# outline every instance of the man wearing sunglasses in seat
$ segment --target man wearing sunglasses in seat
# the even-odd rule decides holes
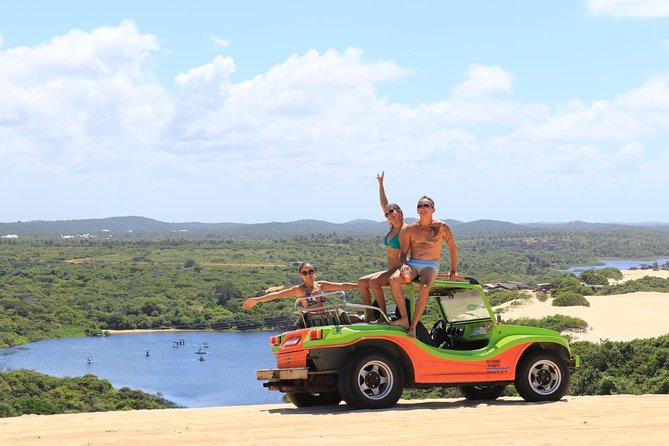
[[[441,260],[442,242],[446,243],[450,252],[450,279],[457,279],[457,247],[450,227],[442,221],[432,218],[435,211],[433,199],[424,195],[419,200],[417,204],[418,221],[408,225],[400,232],[400,258],[403,264],[400,268],[393,273],[389,280],[393,296],[401,317],[391,323],[401,326],[408,330],[408,336],[416,338],[416,327],[427,305],[429,291],[432,284],[437,277]],[[420,286],[418,299],[415,305],[415,310],[410,321],[408,317],[405,298],[401,288],[402,284],[411,281],[416,277],[420,277]],[[406,261],[408,252],[410,260]]]

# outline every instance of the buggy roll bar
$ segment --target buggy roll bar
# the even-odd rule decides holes
[[[377,311],[381,314],[388,324],[390,324],[390,320],[387,314],[386,314],[377,307],[371,305],[348,302],[346,294],[344,290],[338,290],[320,294],[313,296],[308,296],[314,298],[320,298],[332,295],[341,295],[342,302],[338,304],[332,304],[324,303],[321,305],[317,305],[311,308],[298,308],[308,297],[298,297],[295,302],[293,314],[300,316],[305,326],[309,326],[306,320],[306,316],[317,319],[322,319],[323,325],[327,325],[325,322],[332,320],[336,321],[337,325],[341,325],[342,314],[338,310],[348,307],[352,307]]]

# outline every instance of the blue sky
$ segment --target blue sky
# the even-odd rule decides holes
[[[467,221],[486,219],[512,221],[669,222],[665,188],[669,161],[669,0],[491,1],[286,1],[98,1],[93,9],[89,1],[1,1],[0,6],[0,157],[2,161],[0,222],[140,215],[165,221],[246,222],[290,221],[307,218],[343,222],[360,218],[381,220],[375,173],[385,170],[387,195],[412,217],[416,198],[426,194],[435,198],[438,217]]]

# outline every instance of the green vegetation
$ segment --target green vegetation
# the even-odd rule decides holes
[[[601,285],[605,286],[609,284],[607,275],[594,269],[590,269],[582,272],[579,276],[579,280],[583,282],[588,285]],[[622,279],[622,273],[616,269],[620,275]]]
[[[280,329],[291,327],[293,320],[293,299],[283,299],[258,305],[248,312],[240,308],[246,297],[261,295],[270,287],[300,283],[296,267],[306,259],[316,264],[320,280],[354,281],[362,275],[385,268],[385,255],[381,236],[365,237],[323,233],[277,237],[267,240],[217,237],[183,238],[70,239],[36,238],[0,239],[0,347],[12,346],[41,339],[99,334],[110,329],[181,328],[231,330]],[[592,262],[597,258],[665,256],[669,249],[669,231],[624,229],[585,232],[547,231],[521,231],[506,233],[482,233],[458,237],[459,259],[458,271],[484,282],[520,281],[530,285],[549,282],[560,284],[552,295],[569,290],[588,296],[596,292],[574,276],[558,271],[570,265]],[[597,294],[652,290],[669,290],[669,280],[643,279],[614,286],[596,288]],[[499,300],[521,298],[519,294],[500,294]],[[615,270],[598,270],[597,275],[615,276]],[[357,292],[351,292],[350,299],[357,300]]]
[[[115,390],[107,380],[101,380],[93,375],[87,374],[82,377],[66,378],[56,378],[36,372],[27,370],[17,370],[8,372],[0,372],[0,417],[7,417],[18,416],[25,414],[42,414],[92,412],[139,409],[162,409],[174,406],[159,395],[153,395],[126,387]]]
[[[591,295],[595,293],[592,288],[584,285],[579,278],[572,275],[565,275],[559,280],[557,288],[551,293],[554,297],[566,292],[571,292],[579,294],[582,296],[587,295]]]
[[[549,315],[551,316],[546,316],[541,319],[531,318],[525,318],[511,319],[504,322],[507,324],[514,325],[529,326],[550,329],[561,333],[565,331],[584,331],[587,329],[588,325],[586,321],[580,318],[563,315]]]
[[[319,279],[335,281],[355,281],[362,275],[385,268],[385,255],[381,233],[377,236],[360,236],[325,233],[297,235],[275,231],[265,224],[263,239],[204,235],[176,238],[137,236],[120,239],[66,239],[47,237],[0,239],[0,348],[43,339],[101,334],[104,330],[143,328],[177,328],[237,330],[290,328],[294,321],[292,299],[281,299],[255,306],[250,312],[240,308],[245,298],[264,294],[269,287],[298,284],[297,266],[303,261],[315,262]],[[459,273],[477,278],[481,283],[519,281],[527,284],[556,283],[550,297],[558,298],[567,293],[608,295],[644,291],[669,292],[669,280],[649,277],[612,286],[602,279],[622,279],[620,271],[610,268],[582,273],[579,278],[561,271],[573,265],[594,264],[598,258],[639,258],[666,257],[669,252],[669,231],[653,229],[563,230],[516,230],[505,233],[485,231],[461,233],[453,226],[459,249]],[[112,390],[106,381],[89,376],[59,380],[23,371],[0,374],[0,414],[43,413],[118,409],[147,407],[148,403],[164,404],[159,397],[137,398],[130,389]],[[571,392],[578,394],[615,392],[638,393],[643,391],[667,394],[668,340],[664,337],[646,343],[576,343],[574,349],[582,358],[583,367],[575,373]],[[537,320],[523,319],[508,322],[544,327],[559,331],[587,329],[587,323],[583,320],[556,315]],[[491,294],[493,305],[528,296],[521,292],[504,292]],[[87,400],[87,385],[105,392],[97,402]],[[423,320],[428,329],[438,316],[427,312]],[[46,389],[51,398],[42,402],[34,390]],[[453,389],[441,389],[431,396],[453,396]],[[8,376],[15,381],[34,383],[23,387],[10,386]],[[540,292],[537,297],[546,301],[548,295]],[[443,262],[441,272],[447,272],[448,262]],[[29,376],[18,379],[15,373]],[[349,298],[358,299],[356,291]]]
[[[599,293],[605,295],[616,294],[624,294],[642,291],[669,292],[669,279],[665,279],[657,277],[646,276],[640,279],[625,282],[618,285],[607,287]]]
[[[530,294],[522,291],[493,291],[488,294],[488,298],[491,306],[494,307],[502,304],[508,302],[515,300],[526,300],[532,297]]]
[[[607,341],[597,344],[586,342],[576,342],[572,344],[572,350],[581,357],[582,365],[573,376],[570,393],[574,395],[646,394],[669,394],[669,334],[658,338],[646,339],[640,339],[629,342],[617,342]]]
[[[621,280],[623,279],[623,275],[621,271],[619,269],[611,267],[601,269],[597,270],[598,273],[602,275],[608,279]]]
[[[589,301],[585,297],[579,293],[574,291],[566,291],[558,294],[553,300],[552,306],[584,306],[589,307],[590,305]]]

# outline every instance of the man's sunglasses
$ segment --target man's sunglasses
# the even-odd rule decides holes
[[[302,271],[299,273],[304,276],[311,275],[315,274],[315,270],[311,269],[309,270]]]
[[[433,207],[429,204],[423,203],[425,204],[419,204],[417,205],[417,209],[424,208],[429,208]]]
[[[390,209],[389,211],[384,214],[386,218],[387,217],[391,214],[397,212],[401,212],[401,210],[397,209]]]

